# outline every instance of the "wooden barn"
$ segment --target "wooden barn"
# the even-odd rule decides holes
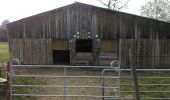
[[[129,49],[130,47],[133,53],[135,66],[139,67],[156,68],[158,67],[163,68],[167,68],[170,64],[170,24],[165,22],[125,13],[115,11],[107,9],[85,4],[77,2],[66,6],[42,13],[29,17],[7,24],[8,30],[9,46],[10,54],[11,58],[17,58],[24,64],[60,64],[77,65],[81,64],[88,65],[109,65],[111,60],[117,59],[121,60],[121,65],[125,67],[129,66]]]

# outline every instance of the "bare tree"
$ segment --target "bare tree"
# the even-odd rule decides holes
[[[120,10],[127,7],[130,0],[96,0],[98,1],[108,8],[111,9],[119,11]]]
[[[160,20],[163,21],[165,21],[170,22],[170,0],[150,0],[146,2],[145,5],[144,4],[141,8],[141,15],[147,17]]]
[[[1,28],[6,29],[7,28],[6,23],[7,25],[10,21],[7,19],[5,20],[1,23],[0,29]]]
[[[9,20],[4,20],[1,25],[0,28],[0,42],[7,42],[8,41],[7,38],[7,26],[6,26],[9,22]]]

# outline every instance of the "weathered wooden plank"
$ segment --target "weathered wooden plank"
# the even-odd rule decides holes
[[[169,43],[168,45],[169,41],[167,43],[167,40],[158,40],[160,41],[154,40],[148,40],[150,39],[142,40],[127,40],[129,39],[123,40],[121,38],[121,42],[124,42],[120,44],[121,48],[121,52],[120,50],[122,57],[121,55],[121,60],[122,64],[128,65],[128,58],[127,56],[129,48],[131,48],[135,57],[136,66],[144,68],[166,68],[166,66],[169,66]],[[159,46],[158,44],[159,42]]]
[[[74,34],[78,31],[82,31],[85,30],[86,32],[94,30],[93,32],[92,32],[94,37],[96,35],[93,34],[99,33],[101,38],[110,39],[119,38],[119,34],[122,38],[134,38],[135,35],[137,39],[138,38],[154,38],[156,37],[156,33],[162,33],[160,38],[161,38],[165,37],[162,35],[168,35],[169,31],[169,24],[164,23],[153,20],[151,20],[144,18],[123,13],[105,10],[85,5],[78,5],[78,4],[75,6],[71,5],[61,9],[60,10],[52,11],[40,14],[24,19],[20,21],[17,21],[8,25],[9,27],[9,32],[11,32],[14,34],[9,34],[11,38],[20,38],[25,37],[25,31],[26,33],[26,37],[29,38],[41,38],[43,33],[41,31],[43,26],[45,27],[45,31],[46,37],[50,38],[57,37],[56,33],[57,34],[61,36],[58,36],[62,39],[68,39],[69,36],[70,38],[70,34]],[[94,26],[93,28],[93,23],[97,23]],[[95,26],[97,29],[95,30]],[[116,35],[114,34],[118,34],[118,36]],[[95,17],[92,16],[97,16]],[[43,25],[41,24],[44,23]]]

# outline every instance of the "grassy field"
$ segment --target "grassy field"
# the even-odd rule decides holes
[[[6,67],[4,66],[7,64],[7,60],[8,62],[10,57],[9,56],[8,47],[8,43],[6,42],[0,42],[0,66]],[[5,78],[6,76],[6,74],[5,76],[6,72],[2,70],[1,73],[1,77]]]
[[[8,43],[6,42],[0,42],[0,61],[4,63],[6,63],[9,59],[8,45]]]
[[[5,67],[5,65],[7,62],[8,60],[9,62],[9,56],[8,47],[8,43],[6,42],[0,42],[0,67],[3,67],[1,66]],[[0,73],[0,77],[3,78],[7,77],[6,76],[6,73],[3,69]],[[0,96],[0,100],[4,100],[4,98]]]
[[[15,78],[13,81],[14,84],[20,84],[31,85],[29,84],[36,85],[63,85],[63,79],[58,79],[40,78]],[[21,69],[17,70],[16,68],[15,72],[16,74],[35,75],[33,74],[40,75],[45,75],[60,76],[64,74],[63,71],[63,69],[46,69],[40,68],[38,69]],[[41,89],[35,88],[13,88],[15,93],[41,93],[61,94],[63,93],[63,89],[51,88],[39,88]],[[101,75],[101,71],[88,70],[82,69],[75,69],[77,70],[70,69],[68,72],[69,75],[79,75],[81,76],[86,75],[93,76],[97,75]],[[101,84],[100,80],[80,79],[70,79],[69,82],[70,85],[101,85]],[[80,88],[78,89],[76,88],[68,91],[71,94],[89,94],[94,95],[101,94],[101,90],[99,89],[95,89],[89,88],[91,89]],[[9,59],[8,47],[8,43],[6,43],[0,42],[0,48],[1,62],[6,63]],[[170,84],[170,79],[140,79],[139,82],[139,84]],[[170,96],[168,92],[166,93],[141,93],[141,97],[146,98],[170,98]],[[140,90],[164,90],[168,91],[170,90],[170,86],[140,86]],[[166,77],[170,77],[170,73],[162,73],[158,72],[156,73],[138,73],[138,76],[146,77],[149,76],[158,77],[156,76]],[[37,97],[39,98],[20,97],[16,97],[15,100],[61,100],[64,98],[43,98]],[[133,93],[123,93],[122,96],[124,98],[133,98],[135,94]],[[131,84],[133,83],[132,79],[121,79],[121,84],[127,84],[127,83]],[[134,86],[123,86],[122,85],[121,90],[133,90],[134,92]],[[85,100],[87,99],[78,98],[75,98],[71,99],[67,99],[70,100]],[[128,73],[121,73],[122,76],[130,76],[130,74]],[[100,99],[95,99],[98,100]]]

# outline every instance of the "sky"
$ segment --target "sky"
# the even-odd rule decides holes
[[[21,19],[25,17],[31,16],[36,14],[50,10],[70,4],[75,2],[75,1],[84,3],[94,5],[101,7],[104,7],[101,3],[96,0],[0,0],[0,24],[3,20],[8,19],[10,22],[15,21]],[[133,14],[140,15],[140,13],[139,11],[142,5],[144,4],[145,0],[130,0],[129,5],[126,9],[122,11],[125,12]]]

